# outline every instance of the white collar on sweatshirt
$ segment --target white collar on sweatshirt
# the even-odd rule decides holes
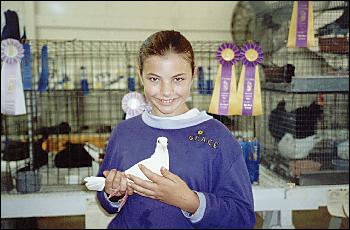
[[[177,129],[189,127],[196,125],[208,120],[212,119],[213,117],[208,115],[205,110],[200,112],[197,108],[193,108],[185,113],[176,116],[170,117],[161,117],[153,115],[152,115],[150,111],[144,111],[142,114],[142,120],[148,125],[154,128],[165,129]]]

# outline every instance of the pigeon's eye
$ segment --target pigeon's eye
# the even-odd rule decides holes
[[[160,143],[159,139],[158,141],[157,139],[157,143]]]

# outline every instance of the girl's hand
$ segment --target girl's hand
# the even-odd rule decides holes
[[[113,194],[113,196],[121,196],[125,195],[126,190],[128,193],[128,195],[132,195],[134,191],[131,187],[127,185],[127,178],[124,172],[118,171],[115,169],[113,169],[109,171],[104,171],[103,174],[106,178],[104,191],[108,194]]]
[[[163,167],[161,168],[161,172],[163,176],[159,176],[158,174],[154,173],[142,165],[139,165],[140,169],[150,181],[142,180],[141,178],[128,174],[127,173],[127,178],[133,182],[128,182],[128,187],[131,187],[134,191],[136,193],[143,196],[158,200],[165,203],[178,207],[181,209],[190,213],[194,213],[198,209],[199,205],[199,199],[196,193],[190,189],[184,181],[178,176],[172,173],[168,170]]]

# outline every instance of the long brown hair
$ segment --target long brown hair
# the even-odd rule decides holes
[[[142,75],[144,61],[149,57],[154,55],[157,56],[163,56],[172,53],[181,54],[184,58],[186,60],[191,64],[192,72],[192,76],[194,73],[194,55],[192,47],[189,41],[179,32],[172,30],[167,30],[165,31],[160,31],[153,34],[146,39],[143,43],[140,49],[139,53],[139,57],[138,61],[140,74]]]

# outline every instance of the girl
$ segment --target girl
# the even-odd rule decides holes
[[[110,213],[116,213],[120,207],[120,199],[127,192],[129,196],[125,204],[108,226],[110,228],[253,228],[255,224],[255,216],[253,204],[252,190],[246,166],[242,154],[240,145],[230,132],[223,124],[209,116],[206,112],[188,108],[186,101],[190,94],[191,87],[195,73],[194,56],[191,44],[183,35],[175,31],[160,31],[150,36],[142,45],[139,54],[139,76],[144,87],[144,95],[152,107],[151,111],[145,111],[140,115],[121,122],[113,130],[107,147],[106,154],[98,176],[106,176],[105,189],[97,194],[99,200],[103,207]],[[140,165],[140,169],[150,181],[130,175],[125,175],[124,171],[136,163],[149,157],[154,151],[156,141],[159,136],[168,137],[169,169],[160,168],[161,176]],[[109,194],[116,195],[109,199]]]

